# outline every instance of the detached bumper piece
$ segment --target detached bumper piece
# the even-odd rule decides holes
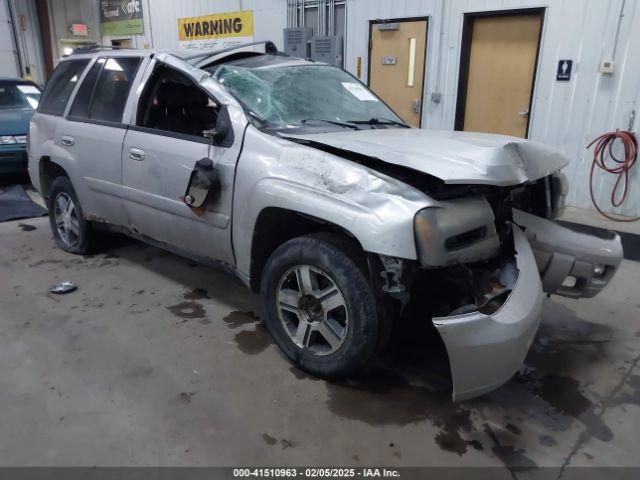
[[[544,291],[572,298],[587,297],[594,297],[607,285],[619,267],[623,257],[623,252],[620,236],[611,231],[606,239],[578,232],[559,225],[552,221],[514,209],[513,214],[514,222],[525,229],[532,246],[541,277]]]
[[[509,380],[522,364],[532,342],[538,327],[543,298],[543,292],[540,277],[532,249],[524,232],[514,225],[513,230],[517,275],[511,288],[511,292],[500,308],[492,314],[486,314],[478,311],[464,314],[433,318],[433,322],[445,345],[449,358],[453,384],[453,401],[467,399],[481,395],[497,388]]]

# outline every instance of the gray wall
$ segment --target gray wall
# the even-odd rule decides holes
[[[10,22],[10,17],[6,0],[0,0],[0,76],[13,77],[19,76],[13,33]]]

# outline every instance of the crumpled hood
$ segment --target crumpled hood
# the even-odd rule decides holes
[[[515,137],[483,133],[395,128],[296,135],[286,135],[291,138],[302,139],[376,158],[391,164],[402,166],[434,176],[450,184],[483,184],[503,186],[514,185],[538,179],[557,171],[568,164],[569,159],[555,148],[536,142]]]
[[[30,120],[35,112],[35,110],[27,108],[12,108],[10,109],[0,109],[0,135],[23,135],[27,133]]]

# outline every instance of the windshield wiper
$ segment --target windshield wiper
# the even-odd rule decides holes
[[[322,122],[340,126],[342,127],[351,128],[357,130],[361,128],[354,124],[356,122],[342,122],[325,119],[315,118],[309,118],[301,120],[301,124],[306,124],[310,122]]]
[[[400,126],[404,128],[411,128],[411,126],[405,123],[386,118],[380,117],[374,117],[367,120],[350,120],[347,122],[354,124],[382,125],[395,125]]]

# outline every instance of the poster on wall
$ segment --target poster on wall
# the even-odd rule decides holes
[[[100,0],[100,24],[101,32],[103,36],[126,36],[144,33],[142,0]]]
[[[240,11],[214,14],[196,17],[178,18],[178,38],[180,47],[184,49],[216,49],[239,45],[253,41],[254,30],[253,25],[253,10]]]

